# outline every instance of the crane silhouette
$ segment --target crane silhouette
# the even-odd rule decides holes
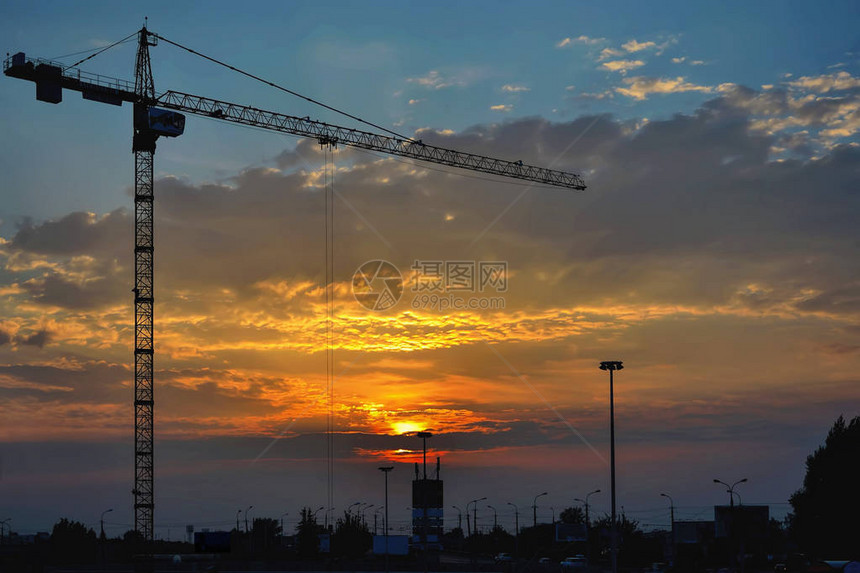
[[[154,460],[153,454],[154,370],[153,270],[154,266],[154,158],[158,137],[179,137],[184,131],[186,113],[317,140],[323,146],[343,145],[498,176],[582,191],[586,186],[578,174],[550,169],[429,145],[420,140],[406,137],[296,93],[155,34],[144,25],[138,32],[134,83],[88,72],[47,60],[29,58],[21,51],[4,60],[4,74],[11,77],[35,82],[37,100],[57,104],[61,102],[63,89],[80,92],[84,99],[119,106],[126,102],[133,105],[133,151],[135,158],[134,202],[135,206],[134,354],[135,468],[134,498],[135,528],[145,542],[152,542],[154,533]],[[156,94],[152,72],[149,48],[157,45],[159,40],[163,41],[314,103],[385,131],[388,135],[354,129],[289,115],[171,90]]]

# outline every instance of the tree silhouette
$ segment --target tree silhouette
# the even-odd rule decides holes
[[[92,561],[96,557],[97,539],[96,533],[82,523],[63,518],[54,525],[51,536],[51,548],[54,559],[59,563],[82,563]]]
[[[806,459],[806,473],[802,487],[791,496],[790,500],[793,510],[790,520],[792,536],[800,549],[812,555],[823,558],[848,558],[857,551],[857,516],[860,512],[860,489],[857,485],[857,477],[860,473],[860,416],[854,417],[847,425],[843,416],[839,416],[828,433],[824,444]]]
[[[256,551],[266,551],[270,550],[278,545],[278,537],[281,533],[281,528],[280,524],[277,520],[272,518],[259,517],[254,519],[251,532],[252,540],[252,545]]]
[[[323,529],[317,522],[313,511],[309,506],[301,509],[300,520],[297,526],[296,541],[297,552],[301,558],[313,558],[317,556],[319,552],[319,534],[323,533]]]
[[[579,507],[569,507],[560,512],[559,519],[562,523],[569,524],[580,524],[585,523],[585,515],[583,509]]]
[[[349,557],[357,557],[366,553],[372,547],[372,535],[367,526],[360,518],[358,513],[353,514],[347,511],[342,518],[337,519],[335,531],[332,540],[332,551],[340,556]]]

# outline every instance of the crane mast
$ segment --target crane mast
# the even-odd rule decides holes
[[[135,428],[134,452],[135,468],[134,498],[135,530],[147,541],[152,541],[154,534],[154,321],[153,311],[154,299],[153,277],[154,263],[154,156],[158,134],[148,126],[149,106],[156,99],[148,46],[154,45],[145,27],[140,30],[135,69],[135,86],[133,151],[135,158],[135,186],[134,190],[135,218],[134,250],[135,272],[134,301],[134,406]]]
[[[425,144],[420,140],[378,134],[213,99],[170,90],[156,95],[151,67],[149,47],[157,44],[157,37],[144,26],[138,33],[134,83],[68,68],[47,60],[27,58],[21,51],[4,61],[4,75],[36,82],[36,99],[50,103],[61,103],[63,89],[80,92],[84,99],[115,105],[129,102],[133,104],[133,152],[135,157],[134,312],[134,368],[135,470],[134,497],[135,529],[147,543],[154,539],[154,340],[154,280],[154,157],[158,136],[175,137],[183,133],[185,120],[182,112],[315,139],[324,145],[335,146],[339,144],[392,155],[551,186],[579,190],[585,190],[585,184],[578,174],[539,167]]]

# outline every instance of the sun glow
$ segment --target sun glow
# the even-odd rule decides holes
[[[398,421],[391,424],[392,428],[396,434],[404,434],[418,432],[423,430],[425,427],[415,422],[403,421]]]

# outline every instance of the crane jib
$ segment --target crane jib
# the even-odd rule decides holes
[[[145,102],[147,108],[155,110],[140,125],[156,135],[175,137],[183,133],[185,117],[180,112],[204,116],[231,122],[315,139],[326,145],[334,143],[483,173],[558,187],[580,190],[587,188],[579,174],[523,164],[521,161],[509,161],[428,145],[418,140],[393,137],[339,126],[288,115],[170,90],[160,95],[154,100]],[[62,88],[80,91],[85,99],[118,105],[125,101],[141,103],[131,82],[65,68],[54,62],[27,58],[20,52],[4,61],[4,73],[9,76],[34,81],[37,87],[37,99],[58,104],[62,98]]]

